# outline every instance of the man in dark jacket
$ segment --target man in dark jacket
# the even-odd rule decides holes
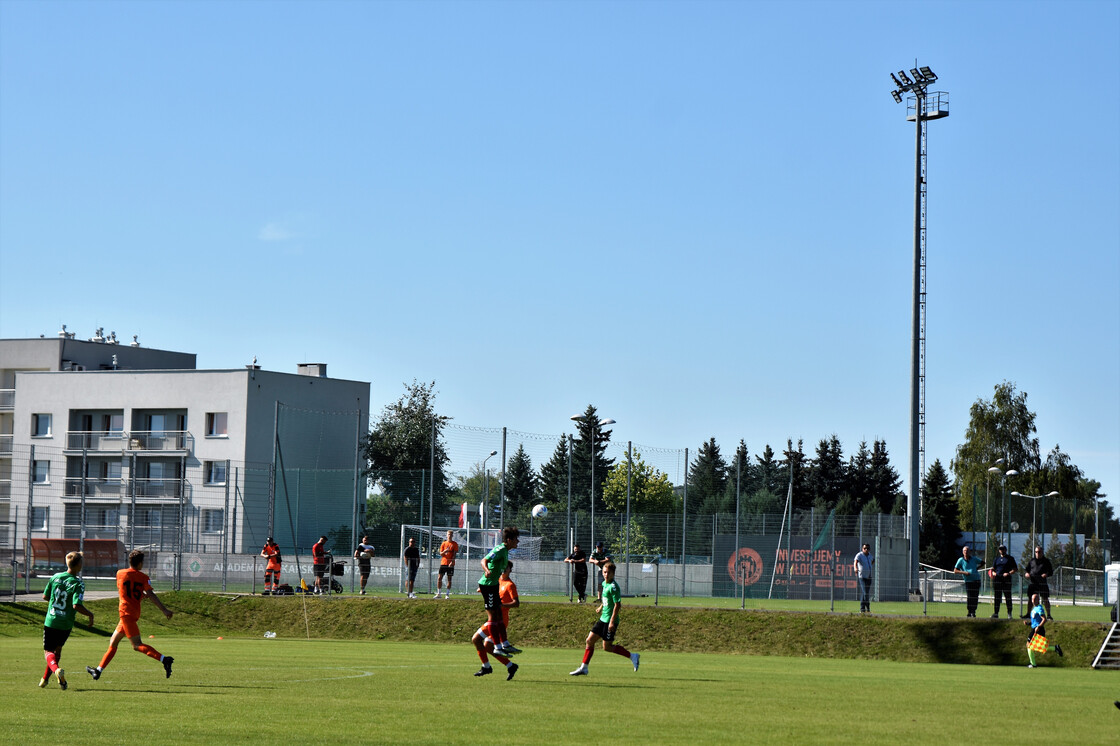
[[[992,580],[994,599],[994,608],[993,619],[999,618],[1001,596],[1006,600],[1007,615],[1010,620],[1013,616],[1012,593],[1012,580],[1018,569],[1015,559],[1009,554],[1006,545],[999,545],[998,550],[998,556],[994,561],[990,573]]]
[[[1046,619],[1053,619],[1049,598],[1048,578],[1054,573],[1050,560],[1044,556],[1042,548],[1037,545],[1034,549],[1034,556],[1027,564],[1024,576],[1028,583],[1028,596],[1038,593],[1045,609]],[[1022,618],[1030,618],[1028,613]]]

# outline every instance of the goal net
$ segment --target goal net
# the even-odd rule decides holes
[[[459,546],[453,579],[453,592],[474,593],[481,573],[479,562],[492,548],[501,542],[501,530],[470,527],[434,526],[404,524],[401,531],[400,556],[404,569],[404,550],[413,538],[420,551],[420,568],[414,585],[417,592],[434,592],[440,564],[439,549],[449,530],[453,539]],[[515,565],[515,575],[518,562],[534,562],[540,559],[542,537],[531,537],[521,534],[518,548],[509,552],[510,559]],[[531,590],[533,584],[524,572],[514,578],[520,590]],[[401,574],[400,588],[403,592],[406,575],[406,569]]]

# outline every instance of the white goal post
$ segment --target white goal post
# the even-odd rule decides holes
[[[453,533],[453,540],[459,544],[459,551],[456,557],[453,585],[454,592],[474,593],[481,573],[479,560],[501,541],[501,530],[451,526],[433,526],[406,524],[401,526],[401,539],[399,553],[402,571],[398,589],[403,592],[407,575],[407,567],[403,557],[410,538],[414,538],[420,550],[420,567],[416,581],[416,590],[421,593],[427,575],[427,593],[434,593],[440,562],[439,548],[449,530]],[[518,548],[510,552],[510,558],[515,564],[519,561],[539,561],[542,542],[542,537],[530,537],[522,532]],[[518,588],[522,588],[521,580],[517,580]]]

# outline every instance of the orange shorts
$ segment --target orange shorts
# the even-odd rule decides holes
[[[140,636],[140,631],[138,627],[138,619],[129,617],[121,617],[116,629],[118,631],[123,631],[125,635],[129,639]]]

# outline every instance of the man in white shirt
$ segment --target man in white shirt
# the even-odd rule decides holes
[[[853,566],[859,581],[860,595],[860,613],[870,613],[870,599],[873,576],[874,560],[870,555],[870,544],[864,543],[860,551],[855,555]]]

